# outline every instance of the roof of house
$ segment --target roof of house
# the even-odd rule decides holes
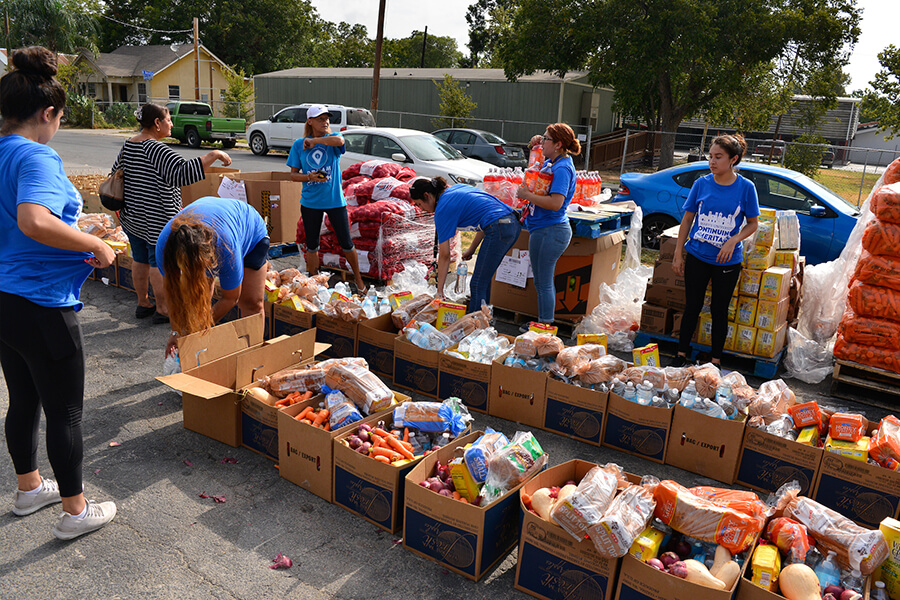
[[[169,44],[171,45],[122,46],[110,53],[93,54],[86,52],[81,53],[97,67],[108,77],[141,77],[143,71],[150,71],[155,74],[161,71],[176,61],[189,55],[193,52],[193,44]],[[200,43],[200,48],[222,66],[228,68],[222,61]]]
[[[380,79],[442,79],[446,73],[459,80],[498,81],[508,80],[503,69],[471,69],[457,68],[453,69],[431,68],[381,68]],[[254,78],[278,77],[283,78],[372,78],[374,69],[368,68],[317,68],[298,67],[258,75]],[[518,81],[547,82],[571,81],[585,77],[587,72],[568,72],[563,79],[552,73],[537,72],[533,74],[520,77]]]

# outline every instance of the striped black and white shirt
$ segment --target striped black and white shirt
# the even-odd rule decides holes
[[[120,168],[124,169],[124,192],[125,206],[119,214],[122,225],[129,231],[151,245],[155,245],[160,233],[167,223],[182,208],[181,187],[204,179],[204,172],[200,157],[187,161],[166,145],[156,140],[150,139],[140,142],[126,141],[113,166],[114,171]]]

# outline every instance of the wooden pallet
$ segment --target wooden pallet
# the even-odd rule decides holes
[[[729,366],[735,363],[752,363],[752,371],[755,376],[766,379],[774,379],[786,349],[782,349],[774,358],[767,358],[741,353],[725,350],[723,354],[723,364],[727,361]],[[678,338],[661,334],[639,331],[636,336],[634,343],[634,347],[641,347],[653,343],[659,343],[661,354],[665,348],[667,354],[674,356],[677,352]],[[690,359],[694,360],[700,352],[710,352],[712,347],[692,342]],[[748,369],[738,369],[743,371]]]
[[[629,228],[633,211],[620,206],[612,205],[595,208],[599,212],[579,212],[569,213],[570,222],[574,225],[574,235],[578,237],[593,239],[619,231],[624,231]]]
[[[537,320],[537,316],[510,310],[495,306],[492,306],[493,315],[496,320],[513,325],[520,326],[526,323]],[[558,327],[558,331],[557,336],[564,339],[574,336],[574,330],[578,323],[577,321],[564,320],[556,319],[553,324]]]
[[[850,385],[900,397],[900,374],[895,373],[882,369],[844,360],[836,360],[833,373],[832,394],[833,396],[839,383]]]

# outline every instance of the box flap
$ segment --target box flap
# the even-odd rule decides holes
[[[264,315],[257,314],[216,326],[205,332],[192,334],[178,340],[179,355],[183,372],[188,371],[200,365],[208,363],[233,353],[261,344],[263,340]]]
[[[316,330],[312,329],[243,353],[236,358],[236,387],[241,388],[262,377],[299,363],[313,359],[314,354]]]
[[[183,373],[177,373],[172,375],[156,377],[156,379],[165,385],[177,391],[208,399],[215,398],[234,391],[229,388]]]

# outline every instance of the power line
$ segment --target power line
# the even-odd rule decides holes
[[[101,17],[124,26],[130,27],[141,30],[150,32],[159,33],[175,34],[182,33],[193,33],[193,29],[181,30],[175,30],[171,31],[167,30],[161,30],[137,26],[132,24],[123,22],[113,18],[106,15],[100,14]]]

